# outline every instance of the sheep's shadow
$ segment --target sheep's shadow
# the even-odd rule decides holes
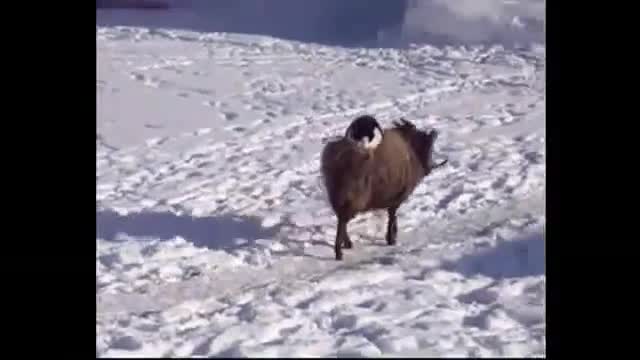
[[[275,234],[279,231],[278,227],[266,228],[262,226],[258,218],[234,215],[230,214],[211,217],[195,217],[184,215],[179,215],[169,212],[144,212],[121,215],[113,211],[96,211],[96,237],[108,241],[118,241],[121,235],[139,238],[158,239],[164,241],[172,239],[178,236],[198,247],[204,247],[210,249],[227,249],[254,245],[256,240],[273,238]],[[238,242],[238,239],[246,240]]]
[[[497,245],[474,253],[465,255],[455,261],[444,263],[443,268],[449,270],[458,272],[466,276],[484,275],[496,279],[500,279],[521,277],[543,275],[545,274],[545,263],[544,234],[541,232],[537,232],[508,241],[504,241]]]

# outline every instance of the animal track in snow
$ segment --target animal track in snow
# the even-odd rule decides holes
[[[223,115],[227,121],[231,121],[235,120],[238,116],[238,114],[234,112],[230,111],[228,112],[223,112]]]

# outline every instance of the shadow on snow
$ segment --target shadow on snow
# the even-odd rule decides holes
[[[132,26],[159,29],[188,30],[207,33],[218,32],[265,35],[283,39],[349,47],[383,47],[402,48],[412,43],[438,46],[449,45],[499,44],[506,46],[517,44],[544,43],[544,24],[540,17],[540,7],[535,0],[530,0],[531,6],[518,9],[496,2],[477,5],[470,3],[448,3],[437,0],[423,0],[416,2],[405,0],[382,1],[360,0],[214,0],[98,0],[96,4],[96,25],[105,27],[120,26]],[[521,26],[511,25],[515,18],[525,25]]]
[[[493,247],[465,255],[455,261],[442,264],[445,269],[458,272],[468,276],[482,275],[497,279],[544,275],[545,269],[544,234],[540,232],[531,234],[509,241],[504,241]]]
[[[197,247],[204,247],[210,249],[227,249],[254,245],[256,240],[273,238],[278,231],[278,227],[268,228],[262,227],[258,218],[230,215],[225,215],[210,217],[194,217],[186,215],[178,215],[168,212],[145,212],[122,215],[112,211],[96,211],[96,238],[103,239],[107,241],[117,241],[120,235],[142,238],[159,239],[164,241],[172,239],[178,236],[183,238]],[[245,243],[238,243],[236,239],[246,239]]]
[[[178,2],[154,0],[154,3],[166,3],[166,7],[155,6],[152,10],[147,6],[150,0],[102,0],[97,5],[96,23],[100,26],[138,26],[159,29],[177,29],[209,33],[219,32],[263,35],[296,41],[334,45],[349,46],[377,40],[379,30],[389,28],[402,22],[408,0],[400,0],[373,2],[369,0],[309,0],[305,1],[293,0],[191,0]]]

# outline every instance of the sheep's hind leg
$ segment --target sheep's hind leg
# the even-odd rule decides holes
[[[386,240],[388,245],[395,245],[397,236],[397,217],[396,215],[397,207],[393,207],[388,209],[388,224],[387,229]]]
[[[345,230],[343,240],[342,247],[346,249],[351,249],[353,246],[353,244],[346,230],[346,222],[345,224]]]
[[[347,228],[347,220],[339,218],[338,221],[336,236],[334,248],[336,260],[342,260],[343,257],[342,252],[342,248],[347,242],[350,244],[350,240],[348,239]]]

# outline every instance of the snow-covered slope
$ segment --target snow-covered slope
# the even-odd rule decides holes
[[[97,29],[97,108],[96,277],[97,321],[96,353],[100,356],[321,356],[326,355],[537,356],[545,354],[544,192],[545,170],[544,46],[515,51],[494,47],[435,48],[423,45],[406,50],[334,48],[257,36],[119,27]],[[335,221],[319,185],[318,158],[324,139],[341,134],[356,114],[374,114],[386,126],[401,116],[441,132],[435,147],[438,156],[450,158],[449,165],[432,174],[400,209],[398,245],[389,248],[384,241],[385,214],[366,214],[349,223],[354,246],[340,263],[334,260]]]

